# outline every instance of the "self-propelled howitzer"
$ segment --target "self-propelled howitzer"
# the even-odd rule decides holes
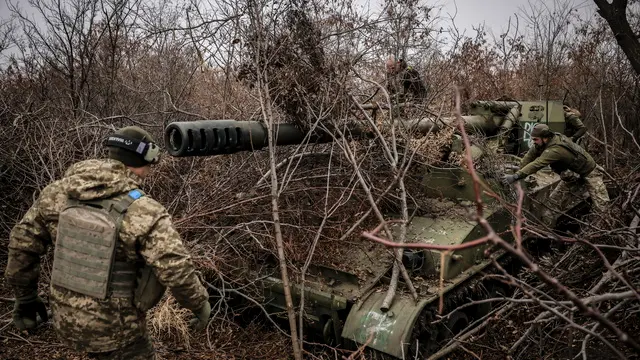
[[[417,302],[407,293],[400,290],[388,311],[381,310],[390,271],[393,265],[392,253],[387,251],[359,255],[361,251],[353,251],[350,263],[358,264],[358,269],[350,269],[351,264],[344,264],[339,268],[322,264],[311,264],[304,286],[295,282],[290,286],[295,305],[299,302],[301,291],[305,293],[305,324],[308,328],[306,334],[313,333],[326,342],[334,345],[359,343],[392,357],[425,357],[437,350],[444,340],[490,310],[487,305],[469,307],[457,311],[442,321],[437,321],[441,275],[447,313],[466,301],[495,293],[499,289],[482,281],[482,274],[490,268],[491,262],[484,255],[487,245],[442,254],[433,250],[406,251],[403,260],[420,297]],[[407,228],[406,241],[445,245],[459,245],[486,235],[485,229],[473,220],[475,194],[471,175],[461,167],[435,168],[431,166],[424,169],[421,181],[425,196],[439,212],[438,216],[414,216]],[[268,145],[267,127],[260,122],[225,120],[206,120],[170,123],[165,130],[165,146],[172,156],[208,156],[260,150]],[[472,114],[462,118],[469,133],[499,143],[504,152],[517,152],[527,148],[525,129],[527,123],[547,119],[546,103],[506,102],[479,102],[472,106]],[[526,208],[534,216],[540,213],[551,188],[559,179],[554,173],[541,171],[526,182],[529,186]],[[325,132],[304,133],[291,124],[277,124],[272,131],[276,146],[285,146],[308,142],[321,143],[333,141],[335,137]],[[264,307],[274,313],[286,313],[283,284],[278,276],[255,274],[255,279],[260,279],[265,295]],[[508,239],[513,218],[511,213],[490,197],[485,197],[484,216],[496,232]],[[404,128],[423,135],[455,124],[456,117],[441,119],[401,120]],[[354,140],[373,136],[363,126],[351,125],[346,132]],[[480,180],[487,189],[504,190],[495,178],[480,173]],[[474,160],[486,155],[487,147],[473,146]]]

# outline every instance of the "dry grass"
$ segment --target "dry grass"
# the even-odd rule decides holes
[[[190,311],[179,307],[172,295],[165,295],[161,301],[150,313],[148,320],[149,329],[153,337],[160,340],[172,343],[179,344],[187,350],[191,349],[191,335],[189,329],[189,320],[194,316]]]

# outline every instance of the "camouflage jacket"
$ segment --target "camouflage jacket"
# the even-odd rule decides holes
[[[411,93],[414,99],[420,100],[426,98],[427,94],[427,89],[425,85],[422,80],[418,71],[409,66],[401,73],[401,77],[402,85],[404,89],[405,93]]]
[[[40,257],[45,254],[49,245],[55,245],[56,240],[58,216],[69,198],[83,200],[93,200],[113,197],[139,187],[141,179],[120,162],[113,160],[87,160],[75,164],[68,169],[63,179],[54,182],[43,189],[38,199],[11,232],[8,263],[5,274],[8,283],[13,286],[16,298],[36,291],[39,275]],[[198,277],[189,255],[171,221],[170,216],[163,206],[147,195],[132,203],[123,219],[116,248],[116,260],[147,264],[152,267],[161,283],[170,288],[177,301],[184,307],[194,311],[201,308],[208,296]],[[50,301],[53,315],[53,325],[61,340],[75,349],[90,352],[112,351],[131,342],[146,333],[146,315],[135,307],[132,300],[127,298],[110,298],[100,300],[51,285]]]
[[[565,130],[564,135],[571,139],[575,142],[579,139],[588,131],[580,119],[580,113],[576,110],[572,109],[565,112]]]
[[[520,169],[517,173],[520,179],[535,173],[546,166],[550,166],[554,172],[559,173],[565,170],[570,170],[575,172],[582,176],[586,176],[595,168],[596,164],[592,157],[576,144],[572,143],[562,134],[556,133],[545,146],[532,146],[522,160],[520,164]],[[575,147],[577,154],[567,148],[569,147]]]
[[[390,95],[399,94],[403,96],[411,95],[413,99],[418,100],[424,99],[427,95],[427,89],[421,79],[418,71],[409,66],[396,74],[391,74],[387,73],[387,89]],[[402,97],[402,101],[409,100]]]

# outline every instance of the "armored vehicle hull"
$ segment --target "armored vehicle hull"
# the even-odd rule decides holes
[[[351,252],[348,258],[336,258],[333,265],[311,264],[305,283],[293,283],[291,289],[294,304],[298,304],[302,293],[305,298],[305,324],[308,330],[323,341],[333,345],[360,344],[392,357],[424,357],[437,350],[443,341],[468,325],[470,321],[486,314],[491,307],[477,306],[457,311],[445,319],[438,319],[440,310],[451,311],[469,300],[490,296],[495,290],[482,279],[484,274],[491,270],[491,261],[486,255],[488,244],[451,252],[404,250],[403,262],[420,298],[414,299],[402,285],[389,309],[381,309],[394,259],[393,252],[376,243],[372,243]],[[473,178],[462,166],[442,168],[428,166],[423,169],[421,182],[427,201],[420,205],[429,209],[430,215],[412,217],[407,227],[406,242],[445,245],[460,245],[485,236],[486,232],[475,220],[475,195]],[[518,160],[517,155],[528,149],[530,139],[528,133],[535,123],[546,122],[555,131],[563,131],[564,121],[561,102],[486,102],[473,103],[471,115],[463,117],[467,131],[496,145],[474,146],[471,150],[475,162],[485,155],[488,147],[508,161]],[[259,150],[268,145],[267,128],[259,122],[224,120],[170,123],[165,132],[165,143],[172,156],[207,156]],[[539,218],[548,205],[547,196],[560,179],[555,173],[543,170],[522,181],[527,194],[523,209],[529,218]],[[264,307],[274,314],[286,312],[284,289],[275,261],[273,266],[263,266],[259,272],[250,273],[261,282],[264,293]],[[510,228],[514,221],[512,213],[493,197],[483,194],[484,216],[495,231],[508,240],[512,239]],[[289,145],[309,141],[321,143],[333,141],[333,137],[323,131],[307,135],[290,124],[278,124],[273,128],[276,145]],[[439,119],[425,119],[404,120],[407,127],[422,133],[434,132],[455,122],[457,118]],[[514,192],[512,188],[501,186],[493,172],[480,172],[480,181],[484,188],[500,193]],[[355,123],[349,131],[354,140],[373,136]],[[577,198],[559,211],[567,213],[585,199]],[[464,149],[458,135],[451,148],[461,153]]]

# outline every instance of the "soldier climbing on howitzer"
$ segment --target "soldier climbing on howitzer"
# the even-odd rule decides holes
[[[106,139],[109,159],[90,159],[73,164],[61,179],[50,184],[42,190],[37,200],[11,232],[8,261],[5,276],[15,293],[13,321],[19,330],[33,329],[38,325],[37,314],[42,322],[48,319],[44,302],[38,295],[40,260],[50,246],[55,246],[49,296],[54,328],[61,342],[96,359],[155,359],[155,351],[146,325],[146,312],[158,302],[168,287],[179,304],[193,312],[197,318],[193,323],[196,329],[202,329],[207,325],[211,311],[207,292],[200,279],[188,253],[165,208],[139,189],[143,180],[160,158],[159,148],[148,133],[137,127],[124,127]]]
[[[563,105],[563,108],[565,120],[565,128],[564,135],[569,138],[575,143],[580,143],[580,141],[585,134],[587,130],[580,118],[581,115],[579,111],[570,107],[567,105]]]
[[[594,160],[585,150],[562,134],[552,132],[546,124],[536,124],[531,131],[531,137],[534,144],[523,158],[515,174],[503,176],[503,183],[510,184],[535,173],[548,165],[556,173],[560,175],[562,180],[553,191],[549,198],[558,209],[564,209],[566,203],[569,199],[569,193],[576,190],[582,192],[586,188],[592,200],[593,209],[600,212],[605,210],[606,205],[610,200],[602,178],[602,174]],[[553,215],[548,211],[543,214],[543,222],[549,226],[553,225]],[[573,173],[577,174],[579,178],[575,179]]]

